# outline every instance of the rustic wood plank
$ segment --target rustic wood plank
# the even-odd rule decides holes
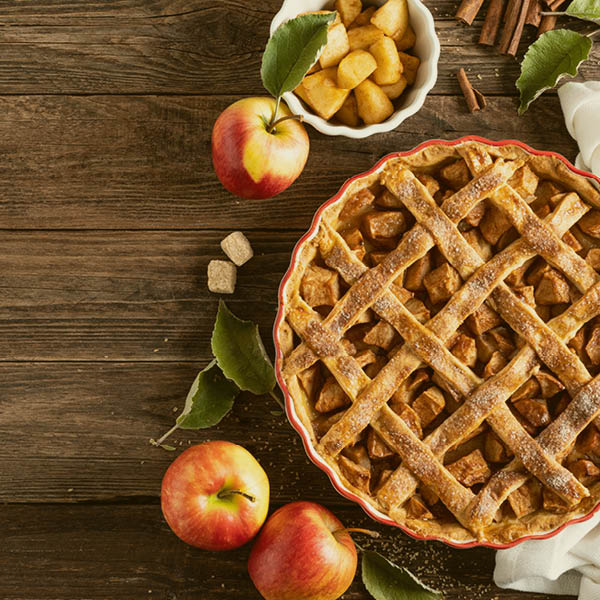
[[[48,599],[127,600],[134,598],[158,598],[162,600],[215,600],[234,597],[252,600],[260,598],[247,575],[246,566],[249,548],[219,554],[203,552],[180,543],[161,518],[159,505],[148,506],[45,506],[42,512],[35,506],[5,506],[0,514],[0,530],[4,533],[0,550],[0,565],[3,575],[0,581],[0,596],[14,600]],[[462,600],[468,597],[483,600],[549,599],[543,594],[523,594],[494,587],[491,576],[494,563],[494,551],[483,549],[464,551],[452,550],[442,544],[417,542],[392,529],[374,525],[358,508],[346,507],[334,509],[344,523],[377,529],[384,535],[380,541],[360,540],[365,546],[380,550],[387,556],[417,573],[429,584],[444,590],[446,600]],[[358,578],[343,598],[347,600],[367,600],[371,598]],[[565,597],[551,596],[559,600]]]
[[[519,139],[537,148],[555,150],[574,160],[577,146],[566,133],[557,97],[544,97],[537,101],[525,118],[517,118],[514,98],[490,97],[487,110],[471,116],[462,97],[429,97],[423,109],[393,132],[350,143],[347,139],[323,136],[310,128],[312,149],[307,166],[299,180],[281,196],[261,202],[240,200],[223,189],[213,172],[210,151],[210,132],[217,115],[238,97],[120,97],[110,96],[76,97],[19,96],[0,98],[0,152],[4,158],[1,172],[0,227],[35,229],[127,229],[201,229],[260,228],[279,230],[284,222],[286,228],[306,229],[316,208],[339,189],[344,180],[371,167],[379,158],[389,152],[409,149],[430,138],[454,139],[477,132],[493,139]]]
[[[2,29],[0,44],[3,59],[0,65],[0,94],[50,93],[209,94],[263,94],[259,74],[261,57],[268,35],[270,21],[281,5],[280,0],[271,0],[252,5],[233,0],[216,3],[210,0],[185,1],[155,0],[149,3],[123,1],[96,5],[88,12],[75,2],[34,3],[28,10],[7,7],[2,20],[7,26]],[[433,11],[442,48],[439,80],[433,94],[457,93],[455,74],[460,65],[482,76],[479,86],[485,94],[516,94],[514,84],[519,72],[518,64],[511,58],[500,55],[496,50],[477,45],[481,20],[469,28],[458,25],[453,18],[456,4],[447,0]],[[600,79],[599,50],[595,49],[593,59],[582,68],[587,79]],[[525,33],[524,43],[536,39],[532,28]]]
[[[0,411],[3,441],[0,477],[0,502],[25,502],[134,501],[140,499],[158,498],[163,474],[176,455],[150,445],[149,438],[157,438],[170,428],[182,407],[188,390],[202,363],[33,363],[0,364],[2,384]],[[211,439],[226,439],[244,445],[257,457],[269,475],[273,496],[282,502],[303,498],[341,504],[343,500],[332,487],[324,473],[308,461],[299,439],[272,397],[239,396],[232,412],[219,425],[208,430],[176,432],[169,441],[180,449]]]

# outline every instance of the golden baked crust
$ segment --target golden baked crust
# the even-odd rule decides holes
[[[532,155],[519,146],[491,146],[476,141],[452,145],[431,145],[408,156],[391,159],[372,174],[353,181],[340,198],[323,210],[316,232],[298,247],[294,266],[284,286],[278,337],[282,353],[277,362],[295,411],[319,456],[333,468],[345,486],[378,510],[414,533],[459,542],[477,540],[502,545],[527,535],[542,534],[591,511],[600,499],[600,332],[600,226],[600,193],[586,177],[576,175],[557,157]]]

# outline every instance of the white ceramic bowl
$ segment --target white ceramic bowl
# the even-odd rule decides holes
[[[310,124],[319,131],[327,135],[341,135],[352,138],[364,138],[374,134],[390,131],[396,128],[409,117],[416,113],[422,106],[428,93],[435,84],[437,77],[437,68],[440,51],[440,46],[431,13],[420,0],[408,0],[410,22],[416,34],[416,44],[412,51],[421,61],[415,83],[401,96],[399,108],[384,122],[372,125],[365,125],[354,128],[344,125],[329,122],[309,111],[297,96],[290,91],[282,96],[294,114],[302,114],[305,122]],[[282,7],[272,21],[270,31],[271,36],[280,25],[301,13],[329,8],[334,4],[331,0],[284,0]],[[367,4],[382,5],[386,0],[369,0]]]

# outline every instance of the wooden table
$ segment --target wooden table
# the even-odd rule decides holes
[[[517,118],[514,82],[520,69],[515,61],[476,45],[481,21],[468,29],[455,23],[456,0],[429,1],[442,43],[439,81],[422,110],[394,132],[364,140],[326,137],[310,130],[312,151],[304,174],[285,194],[264,202],[242,201],[223,190],[212,171],[209,133],[219,112],[241,96],[263,94],[258,70],[270,22],[281,1],[201,0],[31,0],[0,2],[1,299],[0,484],[0,597],[6,600],[123,599],[206,600],[259,597],[246,574],[247,549],[223,554],[203,553],[180,543],[162,520],[159,503],[161,477],[176,454],[151,447],[147,441],[169,428],[197,371],[209,361],[209,339],[218,300],[206,289],[206,267],[210,259],[221,257],[219,242],[230,230],[244,230],[254,246],[256,257],[239,271],[238,289],[228,303],[235,313],[258,322],[269,347],[278,285],[296,241],[309,224],[314,211],[347,177],[364,170],[389,151],[407,149],[427,139],[479,134],[495,139],[518,138],[538,148],[555,150],[574,160],[577,148],[565,129],[556,95],[544,95],[524,118]],[[494,552],[484,549],[457,551],[438,543],[417,542],[396,530],[377,525],[335,492],[324,474],[308,462],[298,437],[271,398],[242,397],[218,428],[174,435],[179,450],[208,439],[227,439],[243,444],[263,463],[272,483],[272,508],[297,499],[318,500],[334,510],[345,523],[378,529],[384,539],[371,545],[421,575],[429,583],[444,590],[448,599],[516,599],[526,595],[497,589],[492,583]],[[462,65],[490,101],[486,112],[469,115],[454,75]],[[582,70],[588,79],[600,78],[599,50]],[[368,595],[358,580],[344,598],[367,599]]]

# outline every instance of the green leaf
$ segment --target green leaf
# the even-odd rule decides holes
[[[362,558],[362,580],[369,593],[377,600],[440,600],[444,597],[438,592],[426,586],[407,570],[396,565],[374,551],[364,551]]]
[[[592,45],[591,38],[569,30],[552,30],[544,34],[529,47],[521,65],[521,75],[515,84],[520,92],[521,103],[519,109],[519,114],[523,114],[532,102],[546,90],[554,87],[563,76],[568,75],[576,76],[579,65],[588,58]]]
[[[321,14],[310,14],[297,17],[281,25],[274,33],[267,44],[262,60],[261,75],[264,87],[276,98],[298,86],[307,72],[316,61],[327,42],[328,25],[335,19],[336,12]]]
[[[596,23],[600,23],[600,0],[574,0],[568,7],[566,10],[567,15],[581,19],[591,21]]]
[[[211,341],[212,351],[220,368],[225,376],[233,381],[240,389],[249,391],[256,395],[260,395],[271,392],[275,385],[275,376],[273,367],[264,348],[257,325],[249,321],[244,321],[233,315],[224,302],[220,301]]]
[[[160,447],[167,451],[171,451],[170,452],[178,450],[177,449],[177,448],[171,445],[163,443],[164,444],[160,444]]]
[[[176,421],[180,429],[202,429],[214,426],[231,410],[235,399],[239,392],[238,387],[224,376],[214,359],[208,366],[197,375],[188,393],[183,411]]]

